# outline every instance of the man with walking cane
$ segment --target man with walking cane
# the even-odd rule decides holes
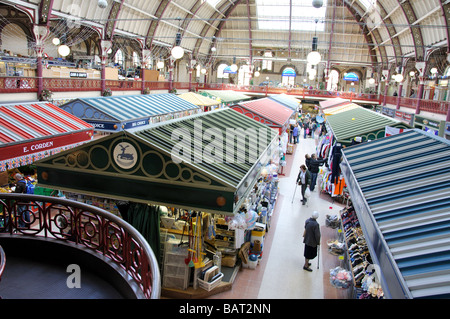
[[[310,265],[311,265],[309,261],[315,258],[318,254],[318,247],[320,243],[321,236],[320,229],[317,219],[319,215],[317,211],[314,211],[311,217],[305,223],[305,229],[303,235],[303,242],[305,245],[304,251],[305,263],[303,269],[307,271],[312,272]],[[319,268],[319,265],[316,266]]]

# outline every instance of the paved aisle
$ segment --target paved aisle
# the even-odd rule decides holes
[[[308,206],[301,206],[301,200],[300,187],[297,187],[293,203],[291,203],[294,193],[296,180],[300,165],[304,163],[305,153],[311,154],[315,149],[314,139],[300,139],[300,144],[296,146],[295,154],[289,155],[292,165],[287,171],[288,175],[280,177],[279,194],[270,230],[266,235],[264,242],[264,251],[262,260],[255,270],[247,269],[241,269],[238,274],[231,290],[209,298],[264,299],[309,299],[340,298],[339,292],[328,283],[329,270],[335,267],[336,257],[329,254],[324,246],[321,251],[319,269],[317,269],[317,258],[312,261],[313,272],[308,272],[302,269],[304,262],[302,236],[305,222],[316,209],[320,215],[318,220],[324,235],[324,230],[328,233],[334,233],[324,226],[326,214],[337,214],[343,206],[337,203],[333,203],[329,195],[320,193],[317,187],[309,200]],[[322,245],[326,245],[326,237],[322,236]]]

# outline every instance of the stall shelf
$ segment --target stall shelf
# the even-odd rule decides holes
[[[57,153],[68,148],[74,147],[91,140],[94,132],[93,127],[89,124],[50,103],[44,102],[12,104],[0,105],[0,171],[6,171],[6,170],[30,164],[37,160]]]
[[[81,98],[72,100],[60,106],[64,110],[93,125],[96,131],[108,132],[111,133],[159,122],[194,114],[201,112],[200,107],[189,102],[172,93],[165,93],[161,94],[137,95],[112,96],[106,97]]]
[[[289,121],[295,113],[294,109],[289,108],[278,102],[268,98],[264,98],[246,102],[240,103],[230,106],[230,108],[272,128],[276,129],[280,135],[288,129],[290,123]]]
[[[385,130],[386,126],[404,129],[410,128],[410,126],[402,122],[364,108],[357,108],[355,109],[342,112],[327,117],[326,125],[327,131],[332,133],[338,143],[340,143],[345,146],[352,145],[352,140],[356,137],[361,137],[362,141],[375,140],[385,136]]]
[[[355,210],[363,230],[373,261],[382,270],[381,283],[386,297],[398,299],[427,298],[448,298],[450,294],[450,219],[449,211],[450,199],[450,141],[429,134],[417,129],[343,149],[343,160],[340,165],[350,193]]]

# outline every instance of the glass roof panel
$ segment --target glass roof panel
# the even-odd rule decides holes
[[[366,10],[370,8],[371,6],[375,6],[377,1],[378,0],[360,0],[360,2],[366,9]]]
[[[262,30],[272,30],[289,31],[290,0],[256,0],[258,24],[258,28]],[[311,0],[292,0],[292,7],[291,30],[296,31],[324,31],[325,24],[323,23],[326,12],[326,7],[325,3],[321,8],[313,8]],[[321,23],[317,23],[317,30],[315,20],[318,19]]]

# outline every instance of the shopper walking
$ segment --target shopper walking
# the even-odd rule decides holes
[[[309,171],[305,165],[304,164],[300,166],[300,171],[297,178],[297,184],[302,186],[301,187],[302,201],[302,205],[306,205],[307,199],[305,196],[306,189],[310,186],[311,182],[311,175]]]
[[[311,183],[310,190],[313,192],[317,183],[317,179],[319,171],[319,166],[322,166],[326,161],[326,159],[317,159],[317,158],[316,154],[313,153],[309,162],[309,168],[311,175]]]
[[[27,210],[25,205],[16,205],[17,209],[16,219],[18,220],[18,224],[20,228],[22,228],[27,227],[27,223],[31,222],[30,221],[30,214],[29,210]],[[17,172],[14,176],[15,181],[16,179],[16,184],[15,188],[14,193],[26,193],[27,185],[27,183],[22,174],[18,173]]]
[[[311,170],[310,166],[310,162],[311,158],[309,154],[305,154],[305,164],[308,170]]]
[[[309,121],[310,120],[306,119],[303,126],[304,130],[304,139],[306,139],[306,138],[309,133]]]
[[[297,144],[298,142],[299,128],[298,124],[295,124],[294,129],[293,127],[293,132],[292,137],[293,135],[294,144]]]
[[[317,211],[314,211],[311,217],[305,223],[305,227],[303,235],[303,243],[305,244],[304,251],[305,263],[303,269],[307,271],[312,272],[310,261],[316,257],[318,252],[318,247],[320,243],[321,236],[319,224],[317,221],[319,214]]]

